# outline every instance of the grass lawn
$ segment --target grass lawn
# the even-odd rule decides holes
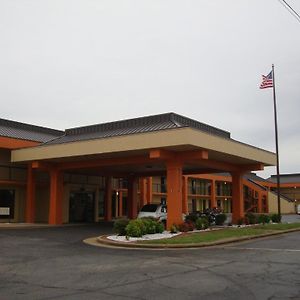
[[[182,235],[167,239],[144,241],[141,243],[148,244],[196,244],[207,243],[216,241],[242,237],[246,237],[257,236],[268,233],[276,232],[276,231],[300,228],[300,223],[292,223],[290,224],[269,224],[250,227],[238,228],[227,228],[213,231],[209,231],[194,233],[187,233]]]
[[[288,223],[290,224],[284,223],[281,223],[277,224],[270,224],[260,225],[255,228],[259,228],[274,230],[286,230],[291,229],[300,228],[300,223]]]

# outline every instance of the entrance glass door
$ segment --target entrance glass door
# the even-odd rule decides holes
[[[70,195],[69,218],[69,222],[94,222],[95,220],[95,194],[92,192],[71,192]]]

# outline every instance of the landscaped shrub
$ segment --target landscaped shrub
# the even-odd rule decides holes
[[[260,224],[264,224],[269,223],[271,219],[270,219],[269,215],[264,214],[260,214],[258,217],[258,223]]]
[[[187,223],[183,222],[184,223],[180,223],[178,226],[178,230],[181,232],[188,232],[189,231],[189,227]]]
[[[274,223],[281,223],[281,215],[277,214],[272,214],[271,217],[271,221]]]
[[[199,218],[199,214],[197,213],[191,213],[188,215],[186,215],[185,220],[186,222],[190,221],[194,223],[195,223],[198,218]]]
[[[202,218],[198,218],[196,221],[195,225],[197,230],[203,230],[208,228],[209,227],[209,223],[207,218],[205,217],[200,217]]]
[[[136,220],[131,220],[126,227],[126,236],[133,237],[139,237],[143,236],[146,232],[146,229],[144,223],[141,219],[134,219]]]
[[[156,223],[156,233],[164,233],[162,232],[166,229],[165,228],[164,224],[158,221]]]
[[[177,227],[174,223],[170,228],[170,233],[177,233],[178,231]]]
[[[144,225],[145,229],[144,235],[145,234],[154,234],[158,231],[156,229],[158,222],[152,218],[143,218],[141,219]]]
[[[118,234],[119,235],[123,236],[126,235],[126,227],[128,224],[130,220],[128,219],[119,219],[115,221],[113,227],[114,232]]]
[[[254,214],[250,212],[245,215],[246,218],[247,216],[249,223],[250,224],[257,224],[257,216]]]
[[[194,222],[190,221],[186,221],[185,223],[187,224],[188,228],[189,231],[193,231],[195,229],[195,225]]]
[[[216,220],[215,221],[216,225],[223,225],[227,218],[226,214],[222,213],[221,214],[217,214],[216,216]]]
[[[140,237],[146,234],[150,234],[161,233],[164,231],[164,224],[159,221],[154,219],[155,218],[150,218],[146,218],[136,219],[129,222],[125,229],[126,233],[126,236],[131,237]]]
[[[239,218],[237,221],[237,225],[240,225],[244,224],[244,218]]]

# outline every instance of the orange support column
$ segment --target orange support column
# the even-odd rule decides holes
[[[25,219],[27,223],[34,223],[35,219],[35,206],[36,196],[35,198],[36,193],[35,192],[36,188],[35,175],[31,164],[28,165],[27,176],[27,185],[26,204],[26,208]]]
[[[168,208],[167,219],[167,228],[169,229],[174,224],[178,224],[182,222],[182,167],[182,163],[175,160],[173,161],[168,161],[167,164],[167,204]]]
[[[138,179],[134,177],[130,177],[128,180],[128,218],[131,219],[135,219],[137,216],[137,208],[138,190]]]
[[[242,173],[238,172],[233,172],[235,173],[231,173],[232,177],[232,223],[237,224],[239,219],[243,218],[244,216],[244,209],[243,188],[243,178]]]
[[[187,176],[183,176],[182,181],[183,179],[182,186],[182,211],[184,214],[188,214],[188,178]]]
[[[146,199],[147,197],[146,202],[148,204],[150,204],[152,201],[152,177],[148,177],[147,180],[147,188]]]
[[[111,221],[112,219],[112,178],[113,177],[109,176],[105,178],[105,190],[104,209],[104,220],[107,221]]]
[[[211,199],[211,205],[210,207],[212,208],[217,207],[216,194],[216,183],[214,179],[211,182],[211,196],[210,201]]]
[[[50,169],[50,197],[49,218],[49,224],[56,225],[62,224],[62,210],[63,188],[63,174],[55,168]]]

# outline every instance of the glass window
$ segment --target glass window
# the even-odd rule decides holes
[[[196,194],[196,180],[192,180],[192,194]]]
[[[0,191],[0,218],[3,219],[12,219],[14,218],[14,214],[15,196],[15,192],[14,190],[2,189]]]
[[[155,204],[147,204],[146,206],[145,204],[141,210],[143,212],[156,212],[156,210],[158,206]]]
[[[105,193],[104,190],[100,190],[99,192],[98,207],[98,216],[99,218],[103,218],[104,216],[104,197]]]
[[[167,192],[166,189],[166,177],[162,176],[164,177],[161,177],[161,193],[166,193]]]

